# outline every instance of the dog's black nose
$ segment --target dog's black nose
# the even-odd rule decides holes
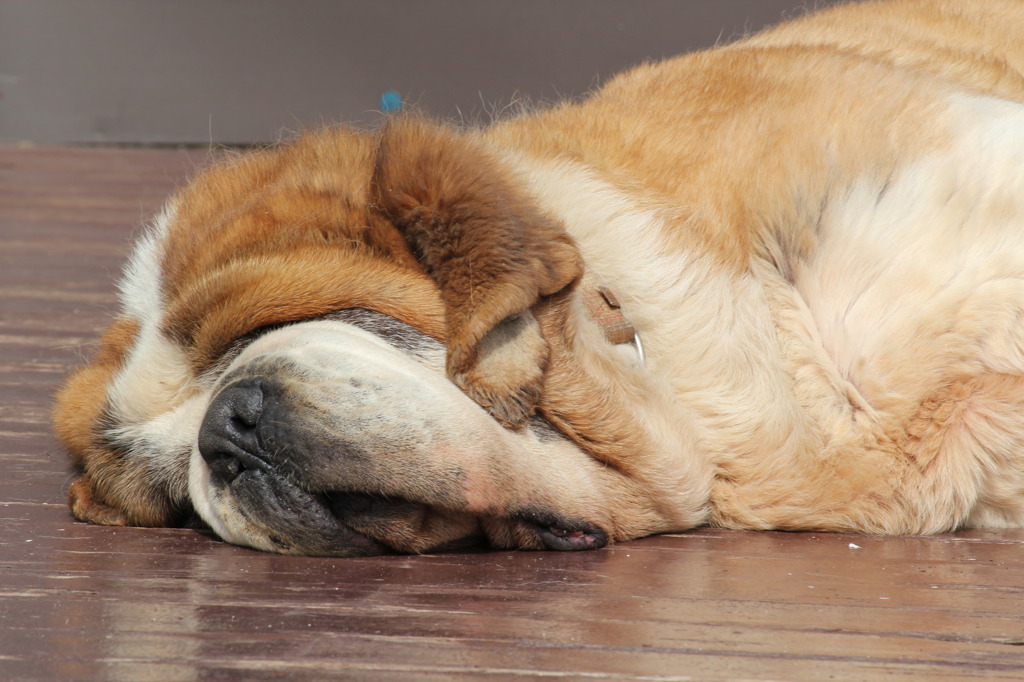
[[[209,466],[214,475],[226,482],[230,482],[246,469],[259,462],[260,443],[258,437],[260,419],[266,409],[267,393],[262,378],[242,380],[225,387],[213,400],[207,411],[199,431],[198,444],[200,453]]]

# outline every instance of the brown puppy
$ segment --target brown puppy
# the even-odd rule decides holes
[[[59,395],[55,423],[79,474],[68,495],[77,518],[104,524],[173,525],[198,517],[226,540],[272,551],[340,555],[433,550],[486,539],[494,547],[577,549],[707,523],[736,528],[835,529],[882,533],[933,532],[965,526],[1020,526],[1024,521],[1024,45],[1024,3],[1012,0],[899,0],[842,5],[729,46],[631,70],[589,98],[471,131],[454,130],[412,117],[394,119],[374,134],[334,128],[208,170],[172,199],[141,240],[120,284],[123,306],[92,362],[71,377]]]

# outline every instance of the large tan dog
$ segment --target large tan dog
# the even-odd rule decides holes
[[[728,46],[630,70],[587,99],[466,132],[411,117],[395,118],[374,134],[335,128],[210,169],[174,197],[142,238],[120,283],[123,306],[91,364],[74,373],[60,393],[54,421],[79,473],[69,491],[76,517],[103,524],[172,525],[201,520],[227,541],[278,552],[345,555],[430,551],[484,541],[495,547],[577,549],[705,524],[736,528],[928,533],[968,526],[1000,527],[1024,525],[1024,4],[1019,0],[906,0],[845,4]]]

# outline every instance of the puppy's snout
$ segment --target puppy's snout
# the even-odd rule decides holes
[[[236,382],[223,389],[215,398],[207,411],[199,431],[198,444],[200,453],[214,474],[228,484],[245,470],[259,464],[259,453],[262,446],[259,435],[260,421],[267,407],[268,393],[261,378],[254,378]]]

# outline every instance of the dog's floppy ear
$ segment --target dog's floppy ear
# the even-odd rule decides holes
[[[139,333],[139,324],[130,318],[120,317],[113,322],[103,335],[99,348],[89,364],[78,369],[67,378],[55,397],[52,419],[55,433],[67,449],[77,475],[68,490],[68,502],[74,516],[82,521],[103,525],[170,526],[179,524],[181,515],[178,505],[171,500],[166,479],[169,467],[153,466],[150,458],[128,457],[104,437],[103,433],[109,424],[107,409],[107,391]]]
[[[371,204],[401,232],[424,268],[438,284],[445,304],[448,354],[446,371],[455,383],[508,427],[524,424],[538,399],[549,350],[529,309],[542,297],[567,291],[582,272],[578,250],[562,227],[535,207],[513,174],[481,146],[466,136],[413,116],[391,119],[381,132],[371,190]]]

